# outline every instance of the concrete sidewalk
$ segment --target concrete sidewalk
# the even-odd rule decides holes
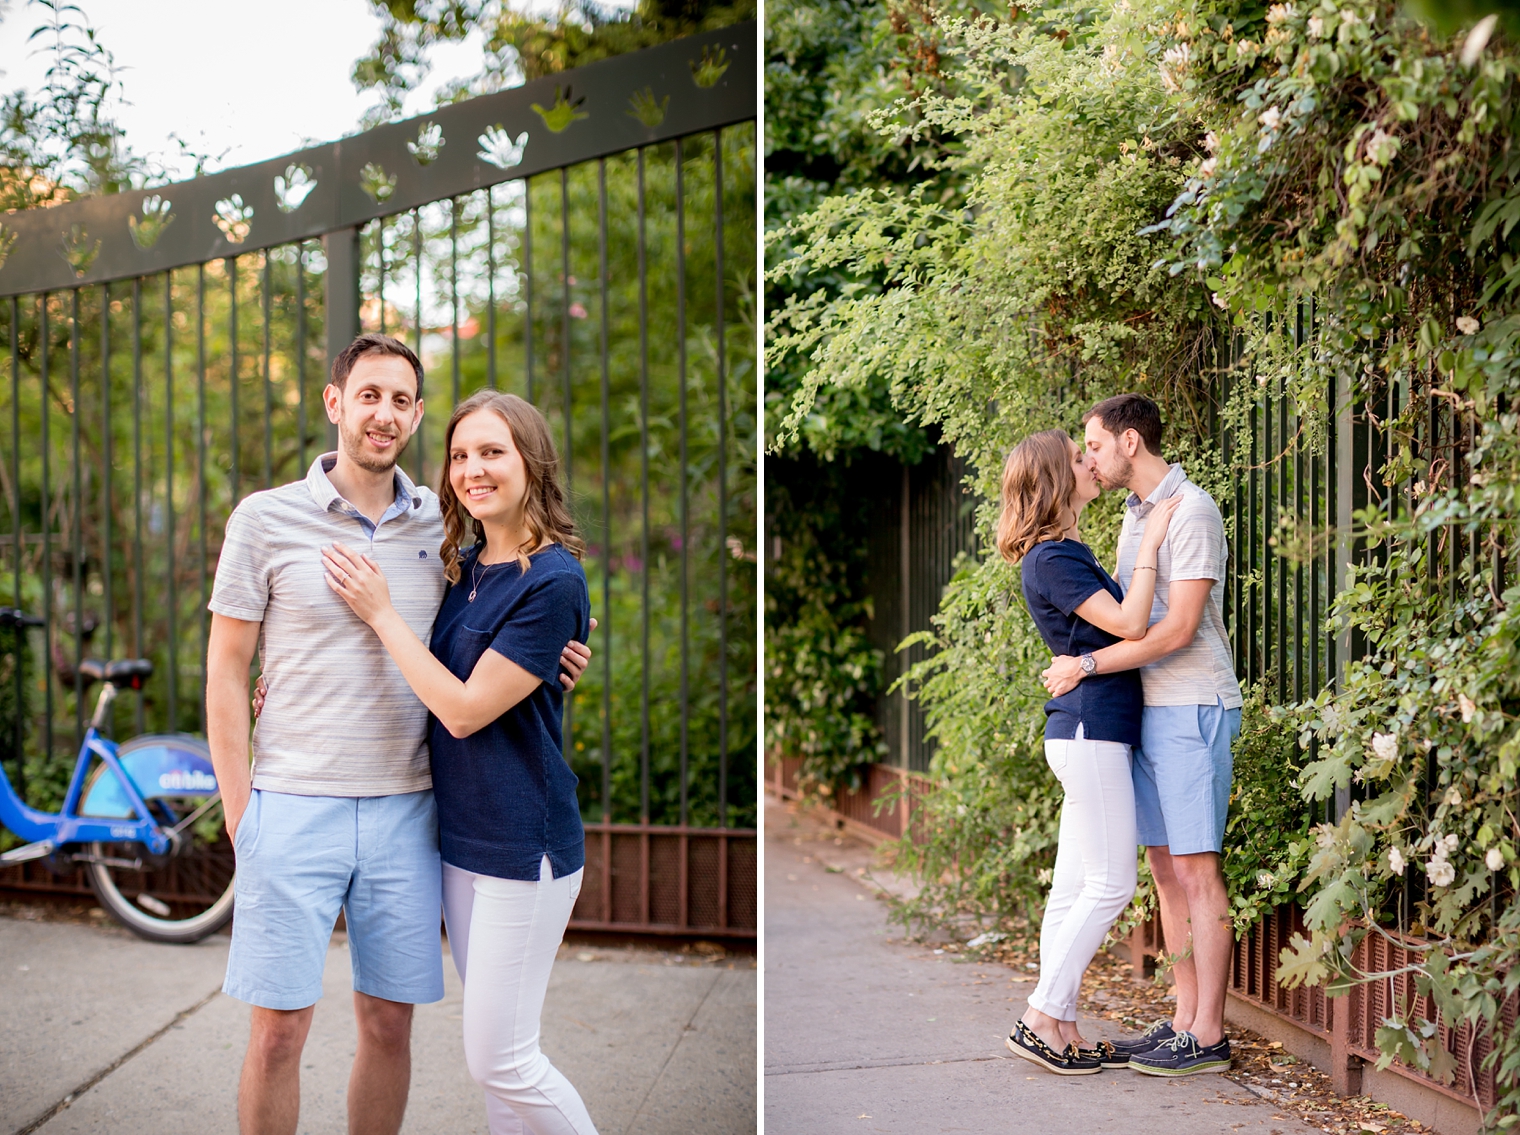
[[[229,940],[220,935],[190,947],[149,944],[108,923],[27,922],[0,916],[0,1135],[23,1131],[83,1085],[91,1085],[37,1130],[40,1135],[204,1135],[236,1131],[236,1085],[247,1038],[248,1006],[220,994]],[[754,1132],[757,972],[749,955],[709,961],[665,951],[572,945],[561,948],[543,1018],[542,1048],[577,1087],[602,1135]],[[483,1098],[466,1071],[460,1034],[461,986],[444,949],[446,996],[441,1003],[418,1007],[414,1025],[412,1086],[405,1135],[486,1133]],[[300,1133],[314,1135],[346,1132],[345,1091],[355,1044],[348,951],[340,934],[329,951],[324,988],[306,1049]]]
[[[1166,1080],[1120,1070],[1069,1079],[1048,1074],[1011,1055],[1002,1044],[1033,988],[1032,979],[1009,969],[903,941],[902,928],[887,923],[885,906],[867,880],[870,849],[768,799],[765,808],[766,974],[765,1118],[768,1135],[1029,1131],[1047,1135],[1112,1131],[1130,1135],[1300,1135],[1314,1130],[1219,1075]],[[1118,1038],[1110,1021],[1083,1021],[1084,1036]]]

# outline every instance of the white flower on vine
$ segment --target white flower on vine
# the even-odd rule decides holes
[[[1438,856],[1431,859],[1426,867],[1426,873],[1430,883],[1434,886],[1442,887],[1451,885],[1455,878],[1455,870],[1449,862],[1443,857]]]
[[[1340,733],[1342,724],[1339,707],[1333,702],[1329,702],[1321,709],[1320,716],[1325,733],[1330,734]]]
[[[1437,846],[1435,854],[1442,856],[1448,856],[1456,851],[1459,845],[1460,840],[1457,834],[1453,833],[1447,835],[1439,840]]]
[[[1458,807],[1462,802],[1462,797],[1458,788],[1453,786],[1444,794],[1443,803],[1450,807]],[[1446,838],[1456,838],[1450,836]]]
[[[1496,871],[1502,869],[1504,865],[1504,857],[1502,851],[1497,847],[1493,847],[1487,853],[1485,859],[1486,866],[1492,871]]]
[[[1324,30],[1324,22],[1321,16],[1316,15],[1310,17],[1307,24],[1308,35],[1312,38],[1319,38],[1323,36]]]
[[[1457,317],[1456,325],[1459,331],[1466,335],[1476,334],[1480,330],[1481,324],[1476,318],[1469,316]]]
[[[1200,164],[1199,172],[1199,176],[1204,179],[1208,179],[1212,177],[1217,167],[1218,162],[1218,158],[1211,156]]]
[[[1219,140],[1216,132],[1211,130],[1205,135],[1204,144],[1208,152],[1213,153],[1219,148]]]
[[[1378,127],[1369,140],[1367,146],[1368,157],[1376,164],[1380,166],[1388,164],[1396,154],[1400,147],[1399,139]]]
[[[1296,18],[1297,13],[1292,4],[1272,4],[1269,9],[1266,18],[1268,25],[1277,26]]]
[[[1257,877],[1258,886],[1262,889],[1270,889],[1276,885],[1276,880],[1274,875],[1269,872],[1260,872]]]
[[[1258,121],[1267,131],[1274,131],[1278,129],[1281,119],[1281,109],[1274,105],[1270,107],[1258,116]]]
[[[1170,66],[1178,68],[1185,68],[1191,60],[1191,52],[1190,45],[1186,43],[1178,43],[1166,51],[1163,55],[1163,61]]]
[[[1037,873],[1037,882],[1041,884],[1046,884],[1050,882],[1052,878],[1052,869],[1048,868],[1042,868]]]
[[[1393,847],[1389,849],[1388,858],[1390,870],[1396,875],[1402,876],[1405,869],[1406,863],[1404,857],[1398,847]]]
[[[1212,294],[1212,302],[1218,307],[1223,310],[1228,310],[1228,302],[1217,292]]]
[[[1458,703],[1463,723],[1470,723],[1474,715],[1476,708],[1475,703],[1464,693],[1458,694]]]
[[[1315,829],[1317,846],[1321,849],[1327,849],[1333,846],[1335,841],[1335,830],[1329,823],[1322,823]]]
[[[1371,744],[1374,753],[1379,759],[1389,761],[1397,759],[1399,750],[1398,733],[1384,733],[1374,732]]]

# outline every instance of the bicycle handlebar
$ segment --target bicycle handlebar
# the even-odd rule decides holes
[[[45,625],[45,621],[37,617],[28,615],[18,608],[6,607],[0,607],[0,627],[40,627]]]

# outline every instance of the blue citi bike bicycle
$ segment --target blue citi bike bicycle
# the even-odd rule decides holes
[[[233,915],[235,862],[208,746],[199,738],[182,734],[142,735],[119,745],[103,735],[109,710],[121,688],[140,689],[154,669],[149,659],[106,662],[90,659],[79,666],[76,680],[81,697],[91,682],[102,684],[60,811],[54,815],[30,807],[18,796],[0,763],[0,826],[31,842],[0,855],[0,867],[43,858],[56,870],[83,869],[102,906],[124,926],[147,940],[189,944],[222,928]],[[41,626],[43,622],[16,609],[0,607],[0,627]]]

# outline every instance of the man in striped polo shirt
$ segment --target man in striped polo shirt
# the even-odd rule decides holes
[[[438,497],[406,477],[397,460],[423,417],[421,362],[393,337],[362,335],[336,358],[323,401],[341,439],[339,451],[316,458],[303,480],[247,497],[230,516],[215,578],[206,689],[209,742],[238,862],[237,909],[224,992],[252,1005],[250,1039],[239,1088],[239,1124],[244,1135],[294,1135],[298,1122],[300,1056],[322,986],[323,962],[338,911],[345,911],[359,1036],[348,1096],[350,1132],[399,1132],[408,1094],[412,1005],[442,999],[443,981],[440,942],[441,867],[426,734],[427,712],[373,633],[326,584],[320,550],[338,541],[361,548],[385,570],[396,610],[426,643],[446,587],[439,552],[444,535]],[[256,650],[268,691],[249,752],[248,674]]]
[[[1138,1041],[1125,1043],[1133,1070],[1154,1075],[1173,1076],[1228,1070],[1232,1058],[1223,1018],[1233,937],[1221,857],[1232,779],[1232,740],[1239,734],[1242,699],[1221,610],[1228,550],[1221,514],[1212,497],[1161,456],[1162,422],[1157,404],[1141,395],[1125,394],[1100,402],[1084,416],[1086,461],[1102,487],[1130,489],[1118,544],[1117,580],[1128,591],[1147,517],[1158,501],[1181,497],[1158,555],[1153,605],[1145,638],[1123,641],[1079,658],[1056,658],[1045,675],[1047,687],[1058,696],[1089,674],[1139,668],[1144,698],[1140,747],[1134,753],[1133,771],[1138,833],[1156,883],[1167,953],[1176,958],[1177,1009],[1171,1022],[1159,1024]]]

